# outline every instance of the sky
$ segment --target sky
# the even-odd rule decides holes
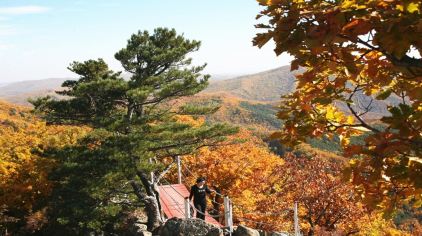
[[[113,70],[123,70],[114,58],[114,54],[125,46],[128,38],[139,30],[152,30],[157,27],[175,28],[178,33],[182,33],[188,38],[202,41],[202,46],[200,50],[192,55],[194,64],[198,65],[206,62],[208,65],[205,72],[214,75],[234,75],[254,73],[289,64],[291,58],[287,55],[275,56],[272,45],[268,45],[261,49],[252,46],[252,39],[258,31],[253,26],[258,22],[254,19],[261,9],[256,0],[25,0],[0,0],[0,83],[50,78],[75,77],[66,67],[73,61],[82,61],[90,59],[103,58]]]

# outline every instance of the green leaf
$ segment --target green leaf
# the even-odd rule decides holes
[[[380,100],[384,100],[388,98],[391,94],[392,92],[393,91],[389,89],[387,90],[386,90],[377,95],[376,99]]]

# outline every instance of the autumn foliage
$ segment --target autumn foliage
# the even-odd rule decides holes
[[[290,146],[305,141],[306,137],[339,136],[346,156],[354,158],[348,173],[369,206],[390,210],[396,207],[397,200],[411,198],[421,199],[422,179],[422,60],[420,56],[422,49],[422,3],[418,0],[373,0],[313,1],[257,0],[264,8],[258,16],[262,20],[256,27],[262,31],[254,38],[254,45],[261,47],[271,40],[275,41],[275,51],[277,55],[288,53],[294,57],[291,66],[292,71],[301,68],[304,72],[297,76],[297,90],[283,100],[278,117],[284,121],[284,128],[274,135]],[[369,118],[375,104],[386,107],[386,111],[375,125]],[[365,135],[363,142],[351,142],[351,137]]]
[[[244,224],[251,227],[270,231],[274,230],[292,232],[293,228],[293,203],[298,201],[301,226],[302,231],[310,235],[323,232],[328,233],[336,232],[341,234],[354,233],[360,232],[363,236],[367,231],[370,215],[366,210],[352,184],[343,181],[341,172],[346,162],[343,158],[326,155],[322,151],[310,156],[297,153],[297,155],[290,153],[283,157],[278,156],[272,153],[265,144],[250,131],[242,129],[240,133],[231,137],[226,145],[201,149],[196,155],[183,157],[182,172],[184,176],[184,182],[190,185],[195,183],[195,179],[199,176],[206,176],[210,187],[217,189],[220,193],[230,196],[233,203],[234,219],[236,224]],[[211,214],[217,214],[222,212],[222,206],[213,202],[220,200],[218,195],[213,195],[209,205]],[[379,224],[383,225],[388,232],[396,230],[389,220],[384,221],[380,220]],[[175,181],[175,171],[170,178]]]
[[[298,203],[301,232],[308,235],[406,235],[400,229],[419,234],[421,229],[418,218],[422,203],[422,59],[414,54],[422,53],[422,2],[409,0],[369,0],[316,1],[302,0],[257,0],[264,8],[258,17],[265,22],[256,26],[262,31],[254,38],[254,44],[260,48],[273,39],[276,54],[287,53],[295,57],[290,68],[304,73],[297,75],[296,91],[284,98],[277,115],[280,120],[274,120],[272,104],[227,98],[220,101],[213,97],[210,105],[196,94],[207,86],[209,76],[201,74],[206,65],[193,66],[188,55],[199,50],[200,42],[184,38],[173,29],[157,28],[154,32],[140,31],[132,35],[127,45],[114,55],[131,78],[123,78],[120,72],[111,71],[103,59],[72,63],[69,69],[79,75],[79,79],[63,82],[64,90],[57,93],[68,97],[58,101],[49,96],[32,101],[35,109],[50,125],[39,119],[26,108],[0,103],[0,233],[10,230],[19,234],[39,233],[49,235],[122,234],[127,232],[127,216],[143,207],[147,215],[147,227],[149,231],[157,230],[164,224],[161,212],[159,186],[166,180],[175,182],[176,172],[172,170],[177,156],[182,156],[183,183],[193,185],[197,177],[206,176],[209,186],[219,192],[210,199],[210,214],[222,214],[222,196],[229,196],[233,204],[234,223],[270,231],[293,231],[293,205]],[[339,139],[346,158],[314,150],[304,143],[322,137]],[[282,130],[272,135],[285,145],[276,153],[258,136],[283,123]],[[387,112],[375,122],[370,116],[373,103],[385,105]],[[402,217],[400,227],[384,216]],[[228,120],[240,124],[242,128],[235,127],[217,122]],[[393,212],[399,206],[413,208],[408,212]],[[214,116],[220,105],[225,106]],[[222,223],[224,217],[216,216]]]
[[[32,212],[35,210],[34,205],[49,194],[53,186],[48,179],[48,174],[55,164],[52,160],[48,159],[42,158],[42,153],[49,148],[58,148],[73,144],[87,131],[83,128],[64,126],[48,126],[42,121],[30,113],[28,108],[13,106],[0,101],[0,205],[3,209],[1,214],[5,221],[0,223],[4,228],[7,223],[18,222],[26,217],[35,216],[41,213]]]
[[[357,196],[351,184],[343,181],[340,177],[343,164],[340,160],[332,159],[322,156],[305,156],[289,154],[285,157],[286,164],[278,174],[278,180],[272,194],[262,203],[263,211],[266,207],[271,212],[268,202],[272,205],[277,204],[273,211],[289,207],[287,202],[297,202],[299,206],[299,216],[302,221],[302,229],[310,235],[314,233],[317,228],[333,231],[340,230],[347,233],[352,232],[359,231],[359,227],[356,223],[365,213],[363,206],[359,201],[359,196]]]
[[[183,157],[183,172],[186,178],[185,181],[188,185],[193,184],[198,176],[206,176],[209,186],[219,190],[221,194],[229,195],[234,203],[234,213],[238,222],[249,223],[242,218],[251,219],[247,213],[256,211],[256,203],[261,200],[265,199],[266,195],[262,190],[269,184],[272,177],[285,162],[274,154],[271,153],[263,142],[258,138],[253,136],[251,132],[247,130],[241,130],[238,134],[231,137],[228,141],[229,144],[215,147],[202,148],[196,155]]]

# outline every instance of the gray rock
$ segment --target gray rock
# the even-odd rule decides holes
[[[289,233],[285,232],[269,232],[262,230],[258,230],[258,231],[260,235],[261,236],[289,236]]]
[[[206,235],[207,236],[224,236],[223,230],[219,228],[215,228],[217,227],[210,229]]]
[[[259,230],[258,228],[257,232],[258,231],[260,236],[269,236],[269,233],[263,230]]]
[[[235,231],[233,235],[234,236],[260,236],[260,232],[259,234],[258,230],[252,229],[242,225],[239,225]]]
[[[147,217],[145,212],[141,210],[135,210],[129,214],[126,220],[126,225],[128,229],[128,233],[127,231],[125,235],[128,236],[137,236],[150,235],[152,234],[148,234],[146,222],[147,222]]]
[[[152,236],[152,233],[148,231],[144,230],[146,231],[141,231],[139,235],[140,236]]]
[[[272,232],[272,233],[268,235],[272,236],[289,236],[289,234],[285,232]]]
[[[147,231],[147,225],[140,223],[136,222],[134,225],[135,228],[136,226],[137,231]]]
[[[223,232],[221,229],[200,219],[187,219],[173,218],[168,220],[158,231],[159,236],[221,236]]]

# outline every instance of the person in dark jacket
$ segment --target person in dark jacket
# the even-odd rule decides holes
[[[206,194],[210,194],[215,191],[208,188],[205,184],[206,181],[204,177],[199,177],[196,182],[196,184],[191,187],[190,193],[189,200],[193,200],[194,207],[196,208],[196,218],[200,219],[205,220],[206,206]]]

